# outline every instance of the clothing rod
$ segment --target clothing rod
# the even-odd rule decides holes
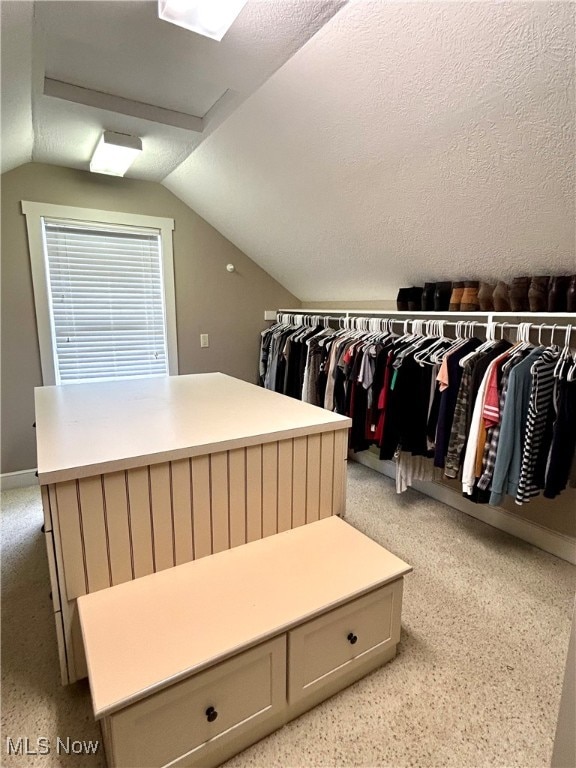
[[[322,319],[339,321],[343,319],[386,319],[391,323],[415,323],[439,322],[446,326],[458,327],[458,324],[472,329],[476,327],[487,328],[497,327],[502,330],[508,329],[516,329],[523,325],[527,325],[529,332],[534,330],[547,331],[564,330],[571,325],[570,334],[576,332],[576,314],[564,313],[566,317],[573,320],[575,324],[550,324],[525,321],[521,323],[510,323],[506,321],[488,319],[487,322],[472,320],[441,320],[437,321],[433,318],[407,317],[395,317],[382,314],[376,315],[370,313],[350,316],[345,309],[346,315],[332,315],[327,312],[317,311],[304,312],[298,311],[278,310],[276,315],[292,315],[296,317],[316,317]]]
[[[449,320],[443,321],[427,320],[423,318],[393,318],[377,317],[368,315],[354,315],[351,319],[388,319],[392,323],[433,322],[441,322],[445,325],[452,326],[456,326],[464,323],[480,327],[489,327],[493,325],[503,326],[505,328],[518,328],[522,323],[511,323],[497,320],[486,322],[471,320],[463,320],[455,321]],[[340,316],[336,316],[320,313],[307,313],[291,312],[279,310],[278,315],[290,314],[295,316],[312,317],[317,316],[323,319],[336,320],[347,319]],[[552,324],[532,323],[526,320],[526,324],[535,329],[552,330],[560,328],[566,328],[566,326],[561,324]],[[574,326],[571,330],[576,330],[576,316],[573,316],[574,322]]]

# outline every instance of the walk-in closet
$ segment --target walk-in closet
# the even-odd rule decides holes
[[[28,768],[576,768],[576,1],[479,2],[432,0],[1,0],[1,405],[0,412],[2,767]]]

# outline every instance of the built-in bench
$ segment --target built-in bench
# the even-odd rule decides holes
[[[217,765],[394,656],[400,635],[403,576],[412,570],[410,566],[336,516],[316,522],[78,598],[78,604],[95,717],[101,720],[109,767]]]

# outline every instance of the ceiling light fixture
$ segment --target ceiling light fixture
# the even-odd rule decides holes
[[[104,131],[94,151],[90,164],[90,171],[115,176],[124,176],[135,159],[142,150],[142,142],[140,138],[110,131]]]
[[[220,42],[246,3],[246,0],[158,0],[158,15],[162,19]]]

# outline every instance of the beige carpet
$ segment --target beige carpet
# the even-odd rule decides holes
[[[546,768],[550,762],[576,584],[575,567],[411,490],[398,498],[389,479],[354,463],[349,468],[348,521],[413,565],[414,573],[406,577],[401,645],[395,660],[228,762],[227,768],[321,766],[426,766]],[[37,488],[2,493],[2,766],[61,766],[98,768],[105,765],[103,752],[88,756],[56,754],[57,736],[64,742],[98,740],[99,731],[92,719],[87,683],[60,687],[47,564],[41,525],[43,517]],[[14,744],[19,737],[28,737],[29,751],[36,748],[38,737],[48,738],[52,751],[47,755],[8,756],[7,738]]]

